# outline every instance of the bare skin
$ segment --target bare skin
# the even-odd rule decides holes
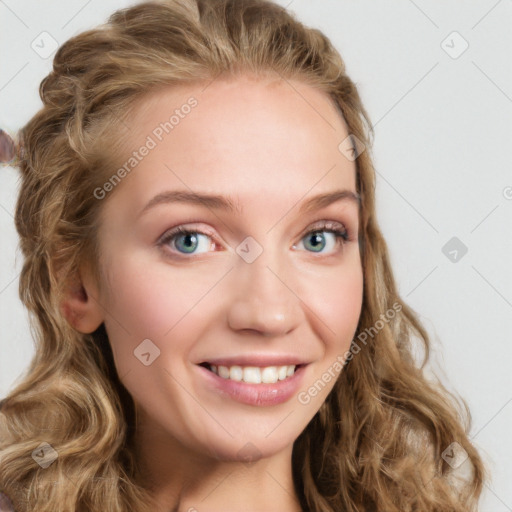
[[[301,214],[299,207],[316,194],[345,190],[356,193],[356,167],[337,147],[348,135],[346,124],[327,95],[298,81],[270,80],[246,76],[228,80],[219,78],[208,84],[163,89],[151,95],[130,119],[129,146],[136,151],[151,135],[158,143],[104,200],[99,236],[106,282],[96,283],[84,268],[81,273],[82,293],[71,294],[63,306],[77,330],[91,333],[104,321],[114,355],[117,372],[136,403],[138,418],[136,439],[138,459],[162,512],[243,512],[301,512],[293,482],[291,457],[294,442],[318,410],[336,381],[332,379],[306,402],[298,400],[350,347],[362,307],[363,278],[358,242],[358,203],[347,198]],[[213,389],[199,364],[217,357],[290,354],[306,362],[298,390],[286,402],[270,405],[248,405]],[[243,210],[238,212],[182,202],[162,203],[140,213],[149,200],[161,192],[180,190],[228,196]],[[152,135],[154,129],[193,96],[198,102],[160,142]],[[180,224],[196,234],[192,253],[184,252],[186,242],[182,234],[160,245],[161,236]],[[133,354],[146,338],[161,352],[148,366]],[[250,236],[263,250],[250,264],[235,250]],[[336,229],[349,231],[347,242],[326,229],[319,221],[332,221]]]

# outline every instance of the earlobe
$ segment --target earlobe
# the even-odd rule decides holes
[[[96,286],[88,273],[80,270],[80,275],[76,274],[68,281],[60,305],[61,312],[66,319],[73,328],[82,333],[92,333],[100,326],[103,321],[103,311],[99,303],[99,299]]]

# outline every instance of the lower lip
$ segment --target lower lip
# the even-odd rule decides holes
[[[210,387],[224,395],[228,396],[238,402],[255,406],[265,406],[276,405],[288,401],[298,390],[301,384],[307,364],[296,369],[293,375],[281,381],[274,383],[254,384],[222,378],[213,372],[202,366],[196,365]]]

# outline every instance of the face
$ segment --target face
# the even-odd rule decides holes
[[[161,89],[145,100],[128,122],[129,157],[138,152],[128,171],[103,200],[99,237],[105,278],[99,298],[119,377],[132,396],[143,421],[187,449],[221,460],[240,460],[248,450],[266,457],[292,445],[322,404],[338,376],[335,363],[347,351],[354,336],[362,305],[363,278],[358,242],[358,202],[349,196],[356,193],[356,166],[337,147],[349,134],[344,121],[326,94],[299,82],[244,77],[228,80],[218,78],[209,85]],[[313,196],[343,192],[337,200],[308,203]],[[278,382],[248,383],[244,380],[274,379]],[[193,194],[210,196],[195,202]]]

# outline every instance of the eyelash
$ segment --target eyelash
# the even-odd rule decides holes
[[[314,233],[328,232],[334,234],[336,238],[336,247],[344,246],[348,242],[352,241],[351,231],[338,222],[328,221],[319,221],[319,223],[314,225],[314,227],[303,234],[300,240]],[[207,231],[202,231],[198,229],[188,229],[182,226],[178,226],[164,234],[157,243],[158,247],[160,247],[169,255],[167,248],[162,247],[167,245],[178,235],[197,234],[201,234],[209,237],[215,239],[213,233]],[[186,254],[177,251],[178,257],[182,257],[186,259]],[[326,255],[326,256],[336,254],[333,252]],[[307,251],[314,255],[315,253],[311,251]],[[177,253],[173,250],[173,256]],[[341,225],[341,229],[337,227]],[[318,254],[323,255],[323,253]]]

